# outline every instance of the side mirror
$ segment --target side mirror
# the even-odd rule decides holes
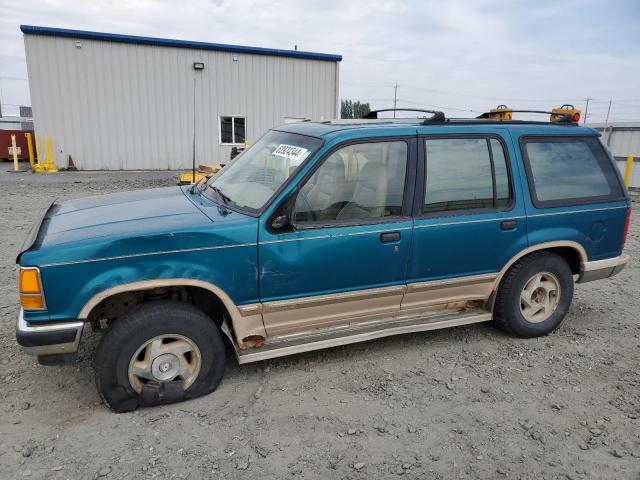
[[[290,219],[288,215],[278,215],[273,221],[271,225],[271,227],[275,230],[281,229],[283,228],[291,225]]]

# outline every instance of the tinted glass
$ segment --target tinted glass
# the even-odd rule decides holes
[[[426,163],[426,186],[424,212],[431,212],[476,209],[493,207],[493,183],[490,156],[486,139],[482,138],[455,139],[429,139],[425,141]]]
[[[596,138],[577,138],[573,139],[563,138],[526,139],[525,149],[529,170],[528,174],[532,177],[535,203],[543,206],[552,204],[573,203],[592,200],[604,200],[622,197],[622,192],[611,162]]]
[[[510,198],[509,177],[504,150],[502,145],[496,138],[491,138],[490,141],[494,164],[496,184],[496,206],[500,207],[505,206],[509,203]]]
[[[296,222],[315,222],[348,221],[401,215],[407,160],[407,144],[403,142],[374,142],[347,146],[338,150],[328,157],[303,186],[296,200],[295,213]]]
[[[234,125],[234,143],[244,143],[245,139],[245,118],[241,117],[234,117],[233,121]]]
[[[220,123],[221,143],[232,143],[232,117],[220,117]]]

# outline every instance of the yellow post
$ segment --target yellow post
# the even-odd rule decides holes
[[[46,153],[45,170],[46,173],[51,173],[58,172],[57,167],[53,159],[52,141],[50,136],[46,134],[45,137],[45,149]]]
[[[33,147],[32,134],[30,133],[26,133],[25,135],[27,139],[28,150],[29,156],[29,160],[32,171],[33,171],[35,166],[34,155]]]
[[[14,170],[15,172],[19,171],[19,167],[18,160],[17,151],[16,138],[14,134],[12,134],[11,137],[13,161],[14,165]]]
[[[630,184],[634,157],[633,155],[628,155],[627,157],[625,170],[624,177],[624,183],[627,188],[628,188]]]

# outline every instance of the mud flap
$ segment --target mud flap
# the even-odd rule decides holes
[[[160,383],[156,382],[149,382],[144,385],[140,393],[139,402],[141,406],[152,406],[173,403],[181,401],[185,399],[185,393],[181,381],[173,381],[171,382],[164,382]]]

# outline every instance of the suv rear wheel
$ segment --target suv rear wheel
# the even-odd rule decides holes
[[[140,406],[148,406],[179,401],[204,395],[213,391],[221,381],[225,366],[225,348],[218,328],[208,316],[192,305],[169,301],[158,301],[140,305],[116,320],[104,334],[95,357],[96,384],[100,393],[111,409],[117,412],[131,411]]]
[[[569,265],[558,255],[548,252],[537,252],[518,260],[507,272],[502,281],[497,294],[494,309],[494,320],[500,328],[520,337],[534,337],[548,334],[559,326],[566,315],[571,304],[573,293],[573,277]]]

